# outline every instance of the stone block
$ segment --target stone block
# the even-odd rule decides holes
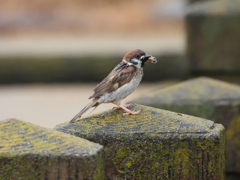
[[[202,73],[209,74],[222,74],[223,72],[228,75],[240,74],[240,53],[239,49],[240,45],[240,0],[233,0],[229,1],[223,0],[214,0],[216,1],[211,1],[199,3],[195,3],[189,6],[188,11],[186,18],[187,42],[187,57],[189,64],[190,72],[196,74]]]
[[[214,179],[219,180],[224,179],[224,140],[224,127],[211,121],[191,116],[140,105],[134,104],[131,109],[143,111],[138,115],[122,116],[122,110],[111,110],[89,116],[84,117],[77,122],[72,124],[68,123],[60,124],[55,127],[56,130],[76,136],[88,139],[89,140],[104,145],[106,169],[106,179],[116,179],[120,180],[127,179],[145,179],[149,180],[154,179],[179,179],[183,180],[190,179]]]
[[[164,109],[196,116],[204,118],[213,120],[214,122],[222,124],[226,129],[226,172],[236,172],[240,173],[240,105],[240,86],[204,77],[200,77],[177,84],[169,87],[152,92],[146,95],[143,95],[133,101],[139,103],[151,106]]]
[[[21,121],[13,119],[0,121],[0,179],[6,180],[10,179],[27,180],[41,179],[48,180],[66,179],[77,180],[104,179],[103,147],[101,145],[57,131],[45,128]]]

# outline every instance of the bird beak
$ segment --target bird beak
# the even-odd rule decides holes
[[[144,59],[152,61],[151,62],[155,64],[156,62],[157,64],[157,62],[156,58],[151,55],[147,54],[141,58]]]

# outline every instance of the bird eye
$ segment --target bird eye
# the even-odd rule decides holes
[[[137,54],[136,57],[138,59],[141,57],[140,54]]]

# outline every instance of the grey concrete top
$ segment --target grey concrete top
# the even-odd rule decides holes
[[[223,104],[235,102],[236,103],[240,103],[240,86],[213,79],[205,77],[201,77],[179,83],[175,85],[146,94],[147,95],[142,95],[135,99],[134,102],[147,104],[163,104],[168,105],[172,104],[177,105],[192,104],[196,105],[201,104]]]
[[[141,113],[137,115],[122,116],[122,110],[110,110],[84,117],[75,123],[71,124],[67,122],[56,126],[54,129],[60,131],[78,136],[78,134],[84,134],[88,137],[92,135],[96,137],[100,136],[104,139],[104,135],[124,134],[128,135],[139,134],[180,134],[197,133],[202,134],[212,132],[215,125],[213,121],[178,113],[168,111],[141,105],[136,104],[131,108],[137,110],[141,110]]]

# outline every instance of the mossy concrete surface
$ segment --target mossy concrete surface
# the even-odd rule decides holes
[[[42,179],[47,180],[64,179],[68,180],[99,179],[104,179],[103,147],[101,145],[56,131],[38,126],[15,119],[0,121],[0,179],[6,180],[4,179],[33,180]]]
[[[224,179],[224,145],[224,129],[222,125],[216,124],[211,121],[187,115],[172,112],[141,105],[135,104],[130,109],[137,110],[141,110],[141,114],[137,115],[122,116],[123,110],[111,110],[81,118],[76,123],[70,124],[69,122],[55,126],[56,130],[93,141],[104,145],[106,169],[106,179],[160,179],[164,180],[169,179],[214,179],[219,180]]]
[[[146,95],[142,95],[133,101],[139,103],[146,105],[173,111],[181,113],[184,113],[204,118],[213,120],[214,122],[222,124],[226,129],[227,136],[226,147],[226,172],[240,172],[240,141],[239,143],[240,135],[240,86],[209,78],[204,77],[200,77],[179,83],[177,84],[163,89],[157,90]]]
[[[228,75],[240,75],[240,53],[239,49],[240,45],[240,0],[232,0],[228,1],[224,0],[214,0],[216,1],[211,1],[199,3],[191,5],[188,9],[188,13],[186,19],[187,41],[187,59],[189,63],[189,66],[191,73],[202,74],[202,73],[209,74],[222,74],[223,72]]]

